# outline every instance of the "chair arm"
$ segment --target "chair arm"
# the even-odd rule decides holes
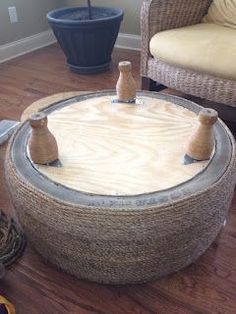
[[[212,0],[144,0],[142,4],[141,11],[140,19],[141,25],[141,37],[142,41],[141,50],[141,76],[146,76],[147,61],[149,56],[149,43],[152,36],[158,32],[166,30],[171,29],[182,27],[199,23],[204,15],[206,14]]]

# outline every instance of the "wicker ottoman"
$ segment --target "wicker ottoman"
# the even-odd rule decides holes
[[[235,152],[234,139],[225,125],[219,119],[214,127],[215,141],[215,149],[210,159],[189,165],[183,165],[180,158],[184,153],[184,143],[197,123],[196,115],[201,108],[196,104],[177,97],[153,93],[137,92],[139,104],[111,104],[115,92],[108,91],[83,95],[53,103],[43,110],[48,116],[48,124],[58,143],[61,168],[33,164],[28,153],[28,141],[31,130],[28,119],[21,125],[10,140],[6,157],[6,175],[13,202],[29,241],[41,255],[60,268],[80,278],[107,284],[125,284],[146,282],[177,271],[195,261],[212,243],[222,227],[233,196],[235,184]]]

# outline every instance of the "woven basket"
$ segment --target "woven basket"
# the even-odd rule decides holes
[[[12,219],[9,220],[5,214],[0,210],[0,280],[4,275],[5,273],[4,266],[8,266],[12,264],[14,262],[20,257],[24,250],[25,244],[25,239],[24,235],[22,231]]]
[[[51,182],[47,182],[43,176],[39,176],[25,155],[24,147],[27,142],[29,126],[27,120],[17,131],[11,139],[7,150],[5,167],[7,180],[13,203],[29,240],[37,250],[48,260],[62,269],[80,278],[107,284],[118,284],[143,283],[177,271],[195,261],[212,243],[222,227],[233,196],[235,184],[235,151],[234,140],[231,134],[222,122],[217,122],[216,130],[222,137],[217,139],[216,156],[222,164],[214,169],[213,162],[197,180],[199,184],[190,192],[194,184],[194,179],[182,186],[148,195],[126,198],[113,197],[95,198],[94,196],[71,190],[62,186],[54,186]],[[162,95],[157,97],[166,97],[177,103],[184,103],[187,107],[194,104],[175,97]],[[94,202],[89,202],[90,197]]]

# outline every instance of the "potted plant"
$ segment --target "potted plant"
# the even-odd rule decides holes
[[[50,12],[47,15],[48,21],[60,45],[64,52],[67,59],[67,62],[71,70],[80,74],[89,74],[103,72],[110,69],[111,56],[118,34],[121,22],[124,14],[122,8],[102,7],[91,6],[90,0],[87,0],[87,7],[75,7],[58,9]]]

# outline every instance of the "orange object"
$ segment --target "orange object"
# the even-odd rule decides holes
[[[2,296],[0,296],[0,314],[6,314],[4,313],[11,314],[16,314],[15,308],[7,299]]]
[[[52,133],[49,130],[47,126],[48,121],[46,114],[42,112],[37,113],[32,115],[29,120],[32,128],[32,132],[29,141],[29,149],[31,158],[34,163],[39,164],[48,164],[58,159],[58,149],[56,140]]]
[[[199,124],[197,128],[193,132],[188,141],[186,145],[186,154],[190,157],[196,160],[200,161],[209,159],[211,155],[214,148],[214,131],[213,127],[216,122],[218,118],[218,113],[214,109],[208,108],[203,108],[199,113],[198,118]]]
[[[122,61],[123,62],[120,62],[118,68],[119,66],[120,75],[116,85],[117,97],[119,102],[135,102],[136,94],[136,84],[131,72],[132,67],[131,62],[127,61]]]

